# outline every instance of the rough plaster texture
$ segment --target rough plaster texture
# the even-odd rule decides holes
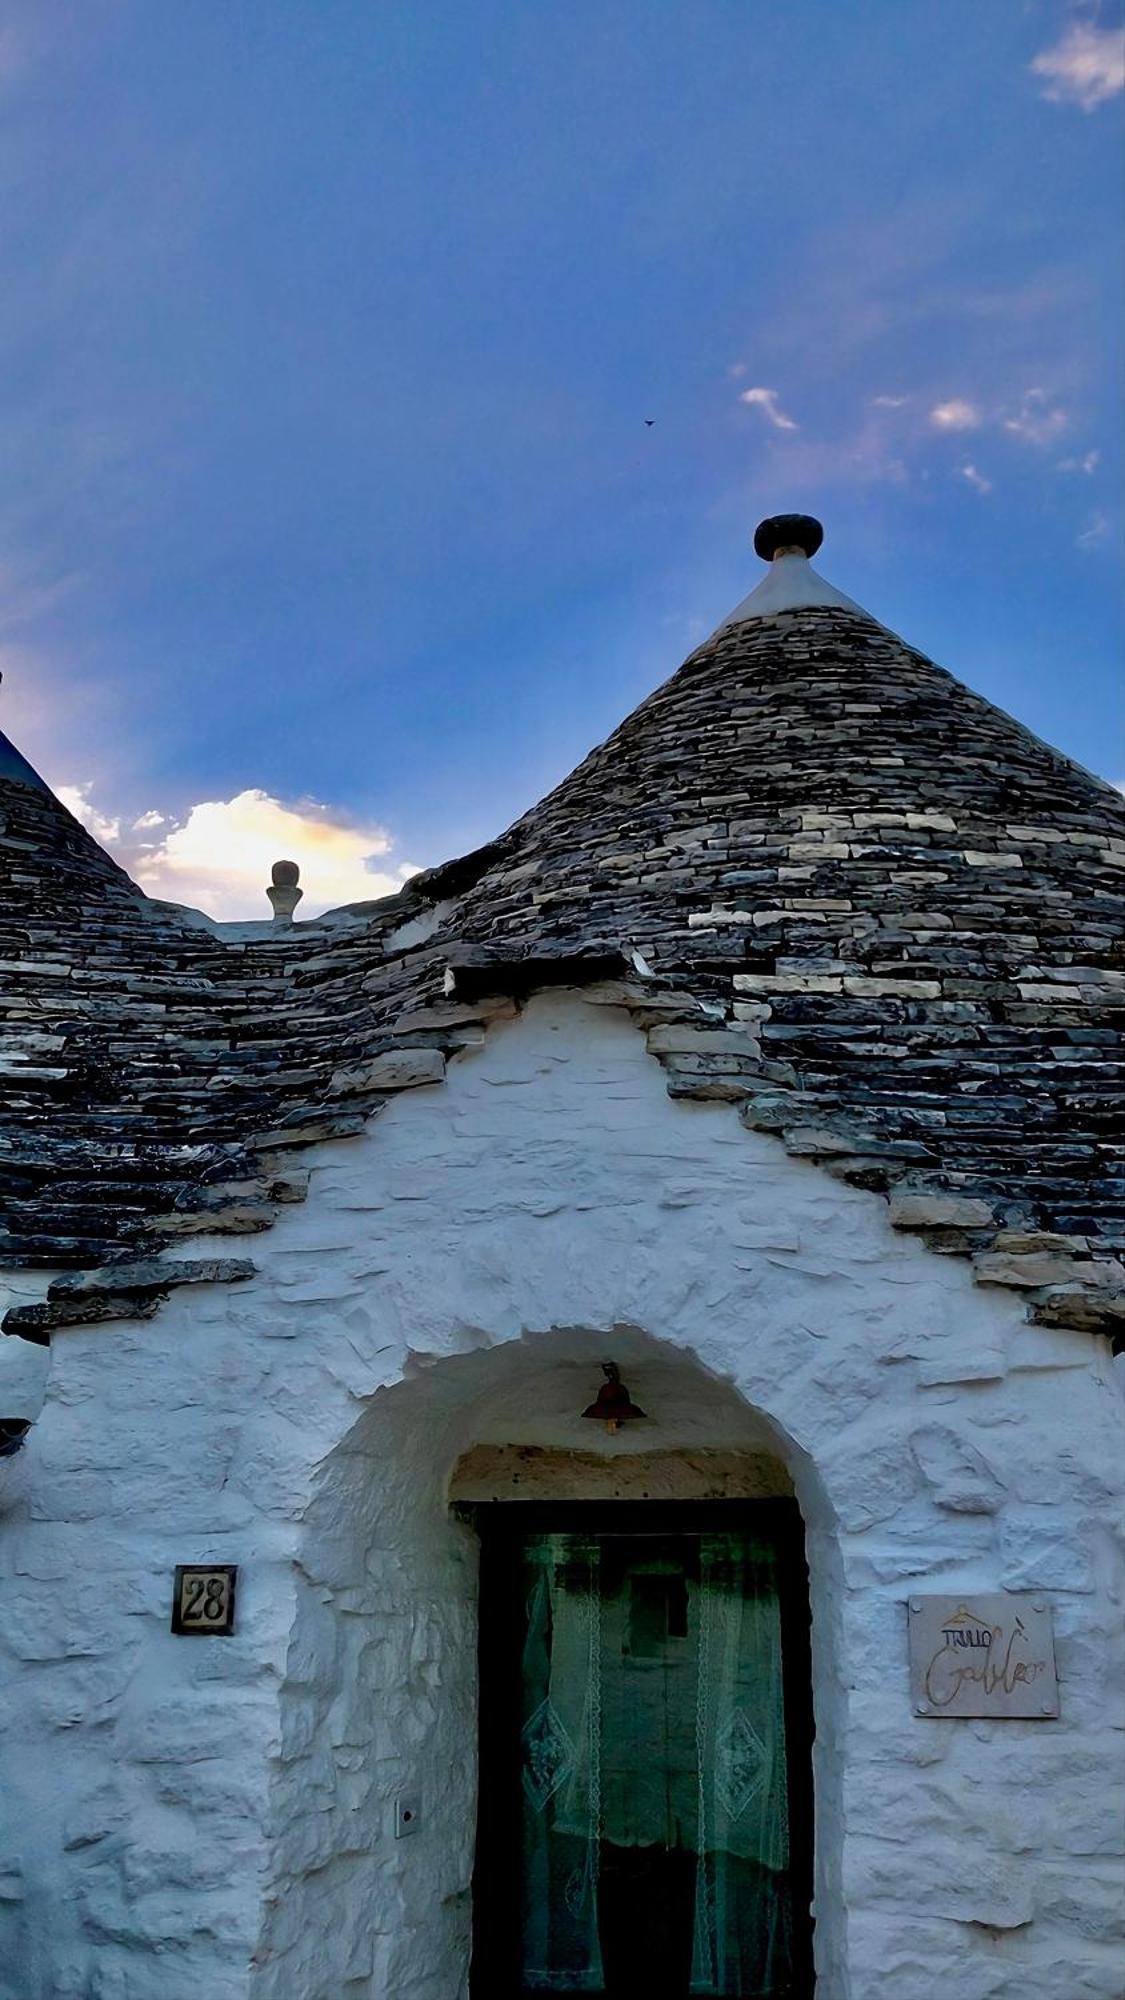
[[[817,1813],[817,1949],[821,2000],[1062,2000],[1115,2000],[1119,1993],[1120,1711],[1109,1677],[1121,1596],[1113,1529],[1121,1410],[1104,1351],[1086,1335],[1028,1326],[1019,1301],[892,1230],[883,1198],[840,1183],[717,1105],[669,1100],[661,1071],[626,1018],[563,994],[540,1000],[451,1065],[447,1083],[392,1104],[369,1134],[316,1151],[311,1196],[258,1242],[253,1282],[175,1291],[156,1321],[57,1332],[44,1410],[16,1467],[2,1533],[5,1844],[0,1862],[2,2000],[459,2000],[466,1990],[475,1794],[475,1541],[446,1506],[453,1469],[474,1447],[515,1443],[606,1454],[771,1451],[789,1468],[807,1523],[813,1616]],[[924,1588],[1044,1592],[1054,1605],[1063,1713],[1049,1723],[927,1723],[910,1714],[904,1600]],[[241,1564],[239,1632],[231,1641],[176,1639],[167,1630],[173,1564],[224,1559]],[[651,1420],[611,1441],[577,1416],[611,1353]],[[406,1789],[422,1798],[420,1831],[396,1842],[393,1802]]]

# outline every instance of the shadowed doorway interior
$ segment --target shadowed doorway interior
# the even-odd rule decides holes
[[[473,2000],[514,2000],[550,1993],[655,2000],[806,2000],[811,1993],[811,1720],[807,1577],[797,1505],[777,1501],[706,1505],[501,1503],[472,1510],[481,1538],[480,1809],[474,1891]]]

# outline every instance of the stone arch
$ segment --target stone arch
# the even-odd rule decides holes
[[[254,2000],[280,2000],[298,1990],[310,2000],[354,1993],[450,2000],[466,1995],[471,1939],[471,1885],[476,1818],[477,1541],[450,1502],[518,1485],[562,1498],[569,1467],[573,1499],[614,1492],[623,1497],[709,1498],[796,1495],[805,1522],[815,1660],[815,1781],[818,1817],[837,1815],[842,1728],[838,1676],[824,1670],[832,1654],[840,1578],[833,1508],[811,1459],[768,1411],[759,1410],[695,1353],[633,1328],[555,1328],[436,1360],[415,1360],[399,1382],[379,1390],[320,1466],[301,1532],[293,1622],[280,1701],[278,1755],[272,1788],[269,1879],[254,1984]],[[611,1354],[643,1392],[650,1420],[611,1438],[579,1414],[596,1387],[599,1361]],[[816,1913],[826,1952],[843,1917],[833,1843],[824,1843],[825,1863],[818,1861]],[[408,1843],[395,1838],[395,1801],[402,1794],[421,1800],[422,1828]]]

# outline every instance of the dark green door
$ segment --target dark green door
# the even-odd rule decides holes
[[[477,1510],[482,1537],[480,1819],[475,1884],[474,2000],[519,2000],[534,1994],[579,1994],[617,1999],[805,2000],[810,1993],[810,1707],[807,1589],[797,1511],[789,1502],[665,1510],[623,1504],[546,1510],[519,1503]]]

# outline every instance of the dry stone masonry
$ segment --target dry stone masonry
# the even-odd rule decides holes
[[[815,524],[791,516],[768,524],[766,581],[601,748],[494,843],[413,879],[398,896],[298,922],[295,865],[275,867],[269,919],[231,926],[144,897],[0,738],[0,1246],[9,1388],[0,1421],[0,1789],[0,2000],[466,2000],[476,1792],[477,1576],[474,1537],[449,1506],[459,1496],[796,1494],[806,1530],[812,1622],[818,2000],[1116,2000],[1120,1990],[1120,1714],[1112,1661],[1121,1636],[1121,1411],[1106,1341],[1122,1329],[1125,812],[1121,799],[893,636],[809,569]],[[1059,1712],[1033,1720],[922,1720],[911,1707],[906,1628],[914,1594],[1032,1593],[1054,1620]],[[168,1630],[177,1563],[239,1565],[236,1633],[207,1643]],[[581,1416],[608,1355],[617,1357],[647,1419],[609,1438]],[[404,1793],[422,1810],[410,1840],[394,1838]]]
[[[2,895],[3,1255],[17,1267],[102,1273],[81,1291],[56,1278],[43,1302],[9,1313],[5,1329],[36,1339],[117,1297],[146,1313],[165,1288],[151,1259],[200,1232],[252,1236],[301,1193],[303,1148],[354,1133],[398,1091],[440,1081],[445,1062],[508,1003],[543,985],[589,983],[634,1013],[676,1096],[736,1102],[745,1121],[846,1180],[894,1195],[891,1218],[941,1251],[971,1255],[980,1282],[1017,1287],[1039,1321],[1112,1335],[1122,1325],[1125,811],[1121,799],[824,586],[829,601],[761,613],[745,605],[552,794],[490,847],[417,877],[397,896],[305,924],[225,927],[141,896],[14,753],[0,786]],[[810,573],[803,556],[783,553],[772,567]],[[146,1282],[127,1282],[132,1259],[145,1259]]]

